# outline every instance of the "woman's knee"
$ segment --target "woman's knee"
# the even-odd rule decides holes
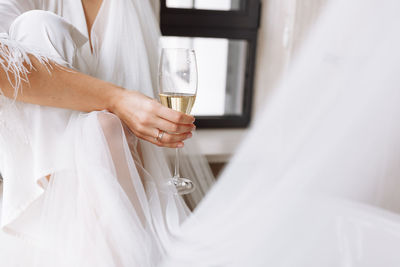
[[[10,27],[10,33],[17,34],[21,32],[37,33],[42,31],[45,29],[51,29],[55,27],[60,27],[62,24],[62,18],[55,14],[51,12],[39,10],[32,10],[23,13],[14,20]]]
[[[11,25],[9,34],[11,38],[18,41],[34,50],[36,50],[44,54],[63,61],[69,64],[73,63],[74,58],[77,48],[83,45],[87,40],[77,29],[60,16],[48,11],[37,10],[33,10],[24,13],[15,19]]]

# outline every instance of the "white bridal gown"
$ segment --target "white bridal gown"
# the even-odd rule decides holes
[[[182,199],[176,196],[174,188],[166,185],[171,175],[169,161],[163,150],[149,143],[139,140],[125,128],[115,116],[105,111],[87,113],[22,103],[0,96],[0,168],[3,178],[1,204],[0,267],[24,266],[51,267],[73,266],[92,267],[155,266],[164,255],[166,242],[172,238],[189,211]],[[21,82],[26,81],[29,64],[28,54],[34,55],[44,63],[50,60],[99,78],[153,96],[156,86],[159,34],[155,17],[148,2],[140,0],[104,0],[91,32],[93,54],[90,49],[86,22],[81,0],[0,0],[0,63],[0,67],[9,72],[9,80],[17,91]],[[209,185],[211,176],[204,159],[188,155],[184,161],[186,175],[196,180],[198,189],[192,197],[193,202],[197,201]],[[46,178],[50,174],[50,183]]]

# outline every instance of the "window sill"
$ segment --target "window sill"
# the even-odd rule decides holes
[[[206,156],[207,160],[211,163],[224,163],[228,162],[231,157],[234,153],[241,142],[242,139],[247,132],[247,129],[201,129],[196,131],[196,140],[202,154]]]

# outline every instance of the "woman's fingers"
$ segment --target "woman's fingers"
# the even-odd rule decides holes
[[[184,146],[184,143],[182,142],[164,143],[163,141],[164,139],[164,135],[163,137],[161,140],[161,141],[156,138],[150,136],[146,136],[139,133],[134,133],[136,136],[144,140],[161,147],[174,148],[180,148]]]
[[[157,102],[158,106],[155,109],[157,117],[158,116],[164,119],[176,124],[193,124],[195,120],[193,116],[180,112],[173,110],[162,105],[158,103]]]
[[[155,128],[160,129],[166,132],[171,133],[180,134],[190,132],[196,129],[196,126],[193,124],[177,124],[170,121],[168,121],[162,118],[157,117],[153,120],[153,124],[151,125]]]
[[[146,106],[145,112],[141,112],[138,118],[140,124],[160,129],[167,132],[179,134],[192,131],[195,129],[195,125],[192,123],[196,120],[193,116],[183,113],[175,111],[164,106],[154,100],[151,100],[147,103],[150,104]]]
[[[139,133],[143,136],[146,136],[151,142],[155,144],[173,144],[182,142],[187,139],[191,138],[192,136],[191,130],[183,133],[177,134],[173,133],[169,133],[163,130],[159,130],[158,128],[145,128]]]
[[[192,133],[190,132],[194,129],[191,126],[186,128],[190,129],[189,130],[179,134],[169,133],[163,130],[159,130],[159,128],[151,127],[140,124],[135,124],[133,120],[129,120],[127,123],[129,128],[131,129],[134,134],[140,138],[159,146],[170,147],[174,148],[179,147],[183,147],[183,141],[187,139],[192,137]],[[155,118],[158,120],[163,120],[159,118]],[[164,133],[160,135],[163,131]]]
[[[164,144],[172,144],[181,142],[192,137],[192,133],[189,132],[181,134],[171,134],[164,132],[161,139],[157,140],[160,142]]]

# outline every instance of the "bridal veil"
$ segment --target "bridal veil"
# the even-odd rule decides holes
[[[298,267],[379,266],[392,267],[400,265],[400,257],[397,249],[400,244],[400,89],[400,76],[398,72],[400,64],[400,38],[397,33],[400,26],[400,3],[395,0],[376,1],[372,0],[336,0],[329,3],[301,49],[289,73],[265,104],[265,108],[228,167],[193,215],[183,224],[181,236],[168,247],[169,257],[162,266],[249,266],[256,267],[273,266]]]

